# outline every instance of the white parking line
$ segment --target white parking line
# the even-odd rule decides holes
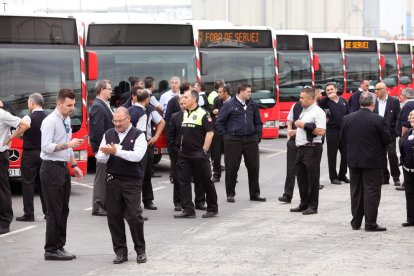
[[[166,184],[170,183],[170,180],[165,180],[157,182],[157,184]]]
[[[72,185],[85,187],[91,189],[93,189],[93,183],[87,183],[85,184],[74,181],[70,182],[72,183]]]
[[[259,147],[259,149],[261,149],[273,151],[278,151],[278,152],[281,150],[276,149],[263,147]]]
[[[162,189],[166,188],[166,186],[159,186],[161,187],[154,188],[153,191],[161,190]]]
[[[85,208],[84,211],[88,211],[92,210],[92,207],[88,207],[90,208]]]
[[[282,151],[280,151],[276,153],[266,156],[267,157],[272,157],[280,154],[285,153],[288,151],[286,150]]]
[[[20,229],[14,231],[1,235],[0,234],[0,238],[2,238],[15,234],[22,232],[38,227],[37,225],[34,225],[30,226]]]

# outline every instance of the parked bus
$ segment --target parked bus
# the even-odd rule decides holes
[[[411,43],[408,41],[397,41],[396,44],[397,44],[397,48],[398,58],[400,62],[399,74],[399,78],[400,90],[401,90],[408,87],[413,87],[412,78],[413,80],[413,64],[411,48]],[[395,95],[399,95],[399,92],[398,94]]]
[[[115,23],[90,23],[88,27],[86,46],[87,49],[96,52],[99,58],[99,74],[98,79],[107,79],[111,81],[113,87],[117,86],[122,80],[128,82],[129,76],[139,77],[143,79],[148,76],[154,77],[156,85],[161,80],[169,81],[172,76],[179,76],[182,82],[193,82],[197,81],[196,65],[196,49],[194,43],[193,27],[189,24],[164,24],[124,23],[119,24]],[[156,144],[154,159],[154,163],[158,163],[161,158],[161,154],[168,153],[166,137],[162,135]],[[89,93],[94,93],[94,82],[88,82],[88,89]]]
[[[314,75],[314,83],[320,85],[324,88],[327,82],[333,82],[337,84],[338,88],[338,94],[342,94],[345,89],[344,85],[345,71],[345,65],[342,41],[340,34],[318,33],[309,34],[312,38],[313,53],[319,57],[319,70],[315,70]]]
[[[349,98],[351,93],[358,90],[361,80],[366,79],[370,80],[370,85],[373,86],[381,80],[381,67],[385,67],[384,59],[380,54],[377,40],[373,38],[361,37],[344,37],[345,67],[346,78],[345,79],[345,84],[346,90],[344,94],[346,98]]]
[[[387,85],[387,89],[389,93],[389,95],[394,96],[399,96],[399,88],[400,82],[399,73],[400,59],[398,58],[396,46],[395,42],[392,42],[383,40],[379,40],[380,50],[381,56],[384,56],[384,65],[381,69],[382,73],[382,81]]]
[[[76,97],[75,110],[71,116],[73,137],[80,138],[88,134],[87,127],[86,90],[84,61],[84,54],[82,44],[82,32],[78,33],[78,24],[74,18],[66,18],[30,16],[0,15],[0,98],[3,102],[4,108],[16,116],[21,117],[29,114],[27,103],[29,94],[37,92],[43,95],[45,102],[43,108],[48,114],[56,108],[56,97],[59,90],[63,88],[68,88],[74,90]],[[9,153],[10,159],[9,176],[17,178],[21,176],[20,164],[22,151],[22,139],[13,139]],[[87,163],[87,141],[79,147],[74,149],[75,157],[79,166],[86,175]],[[87,77],[93,79],[97,69],[96,55],[87,52],[90,62]]]
[[[252,85],[252,98],[258,103],[263,124],[263,138],[277,138],[279,134],[279,109],[275,77],[275,51],[272,39],[272,29],[264,27],[256,27],[236,26],[216,27],[212,26],[204,27],[200,26],[198,30],[198,38],[201,63],[201,80],[206,83],[208,92],[214,90],[214,80],[224,80],[226,84],[230,86],[233,94],[235,94],[237,85],[243,81]]]
[[[301,31],[276,31],[275,35],[276,39],[277,63],[278,66],[276,72],[277,86],[279,90],[280,125],[280,127],[286,127],[286,123],[287,117],[292,105],[299,100],[300,92],[304,86],[314,84],[313,80],[314,64],[318,67],[318,58],[316,55],[315,63],[311,50],[311,41],[307,32]]]

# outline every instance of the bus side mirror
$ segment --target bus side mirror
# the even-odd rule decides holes
[[[319,69],[319,55],[317,54],[313,54],[313,63],[314,71],[319,71],[320,67]]]
[[[208,75],[209,71],[208,73],[208,54],[209,53],[200,51],[200,74],[203,76]]]
[[[86,72],[87,73],[86,78],[88,80],[97,80],[98,76],[98,57],[96,52],[88,51],[86,51],[86,65],[87,63]]]
[[[384,55],[380,55],[380,64],[381,68],[385,68],[385,56]]]

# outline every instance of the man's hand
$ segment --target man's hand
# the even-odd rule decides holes
[[[107,145],[100,148],[100,149],[104,154],[109,155],[111,154],[114,155],[116,154],[117,150],[116,146],[113,144],[107,144]]]
[[[219,111],[218,109],[215,109],[211,112],[215,115],[217,115]]]
[[[81,180],[83,178],[83,174],[82,170],[78,167],[74,167],[76,168],[73,168],[73,171],[75,175],[77,180]]]
[[[159,137],[152,137],[147,143],[148,146],[151,146],[157,142],[158,138]]]
[[[74,148],[78,147],[83,144],[84,140],[84,139],[73,138],[72,140],[67,143],[68,147],[70,148]]]
[[[289,138],[290,137],[294,137],[292,136],[296,135],[296,130],[288,130],[287,134]]]
[[[3,108],[4,106],[2,101],[0,101],[0,108]]]
[[[3,144],[4,146],[8,146],[10,148],[12,140],[11,136],[10,136],[7,138],[6,139]]]
[[[303,121],[299,120],[295,121],[294,123],[297,128],[302,128],[303,130],[305,123]]]

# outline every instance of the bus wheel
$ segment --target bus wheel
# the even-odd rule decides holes
[[[153,163],[154,165],[158,164],[161,160],[162,155],[160,154],[154,154],[154,159]]]

